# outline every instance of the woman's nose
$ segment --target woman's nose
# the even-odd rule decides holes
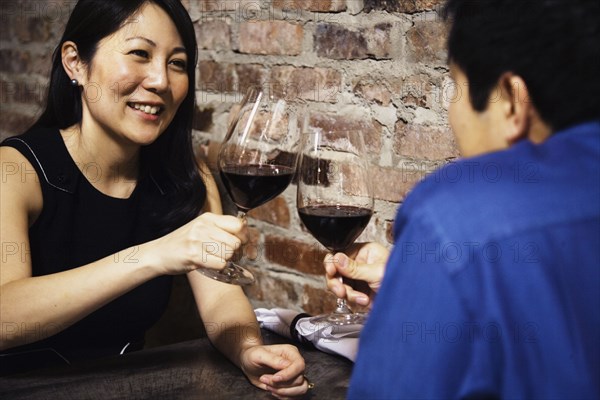
[[[153,63],[148,69],[146,78],[144,79],[143,86],[146,89],[155,92],[163,92],[168,89],[169,85],[168,73],[167,72],[167,67],[158,63]]]

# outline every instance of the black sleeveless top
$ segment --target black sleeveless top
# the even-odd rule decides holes
[[[1,145],[13,147],[25,156],[34,167],[41,186],[43,197],[43,210],[29,230],[33,276],[46,275],[82,266],[130,247],[150,241],[160,236],[161,228],[157,219],[169,210],[168,196],[162,189],[166,186],[154,178],[151,173],[139,179],[134,191],[128,199],[113,198],[98,191],[83,174],[71,157],[58,130],[37,126],[19,136],[6,139]],[[116,299],[54,336],[13,350],[52,348],[71,361],[119,353],[129,343],[142,341],[146,330],[156,322],[165,310],[169,298],[172,280],[172,276],[163,276],[147,282]],[[92,164],[81,166],[91,181],[95,175],[98,179],[103,172]],[[129,254],[122,254],[124,264],[135,263],[137,250],[134,246]],[[25,171],[24,179],[35,179],[34,171]]]

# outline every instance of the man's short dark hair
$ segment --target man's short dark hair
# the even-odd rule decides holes
[[[464,70],[469,82],[469,93],[472,106],[478,111],[483,111],[494,87],[503,73],[512,72],[523,78],[529,90],[530,99],[542,118],[555,131],[577,123],[600,118],[600,0],[448,0],[443,14],[451,23],[448,41],[448,59]]]

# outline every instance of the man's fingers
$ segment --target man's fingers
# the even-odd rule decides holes
[[[346,297],[346,291],[345,287],[346,287],[343,283],[339,278],[339,275],[336,276],[327,274],[327,281],[326,279],[327,288],[334,293],[337,297],[342,298]]]
[[[359,263],[342,253],[337,253],[333,258],[333,262],[340,275],[356,280],[371,282],[379,281],[381,278],[381,272],[378,266],[371,264],[365,264]]]
[[[368,306],[369,305],[371,300],[370,300],[369,296],[364,293],[361,292],[353,289],[352,287],[346,286],[346,297],[349,302],[354,303],[358,305],[364,306]]]
[[[335,277],[337,274],[337,269],[334,262],[333,263],[334,258],[334,254],[328,253],[325,257],[323,261],[323,264],[325,268],[327,276],[330,277]]]

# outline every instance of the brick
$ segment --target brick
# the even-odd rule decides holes
[[[211,92],[233,92],[235,84],[235,64],[220,63],[210,60],[201,60],[198,66],[199,74],[198,85],[200,90]]]
[[[270,294],[267,290],[266,294],[262,286],[266,286],[266,282],[270,279],[261,268],[249,264],[245,264],[244,267],[249,269],[255,277],[256,281],[254,284],[242,287],[245,294],[250,300],[259,301],[263,302],[265,299],[265,295],[269,296]],[[274,288],[275,292],[279,292],[279,290]]]
[[[318,315],[331,312],[335,309],[336,303],[336,298],[334,294],[326,289],[325,283],[322,288],[318,288],[308,285],[304,285],[302,299],[302,307],[305,312],[311,315]]]
[[[244,291],[249,298],[254,300],[273,305],[273,307],[290,307],[299,302],[300,289],[292,282],[267,275],[261,268],[251,268],[252,273],[254,274],[257,281],[254,285],[245,286]]]
[[[37,117],[33,116],[25,115],[19,113],[2,111],[0,114],[0,119],[2,123],[0,127],[2,134],[2,138],[23,133],[25,131],[34,123]]]
[[[402,201],[413,187],[417,183],[424,177],[425,173],[413,170],[379,167],[373,166],[370,171],[370,176],[372,177],[374,196],[376,199],[398,203]]]
[[[232,104],[229,110],[227,125],[228,126],[232,123],[233,119],[240,110],[241,109],[241,105],[238,101],[238,103]]]
[[[392,25],[388,23],[381,23],[369,28],[361,28],[354,30],[335,24],[319,24],[316,29],[314,39],[315,50],[318,56],[334,59],[365,59],[369,58],[378,59],[391,59],[392,44],[391,31]]]
[[[51,27],[51,33],[52,37],[49,41],[52,46],[56,46],[63,34],[67,23],[67,17],[63,20],[56,20],[52,22]],[[48,49],[51,57],[54,47],[50,48],[50,46]],[[68,15],[70,14],[65,14]]]
[[[306,313],[313,315],[318,315],[333,312],[336,307],[336,296],[326,288],[325,284],[322,289],[307,285],[303,285],[302,306]],[[367,308],[354,305],[350,305],[353,312],[368,312]]]
[[[365,198],[369,195],[369,183],[371,178],[370,174],[369,165],[355,165],[364,159],[362,158],[354,158],[350,164],[347,159],[345,164],[334,163],[331,159],[326,160],[322,158],[317,162],[314,158],[307,157],[303,158],[301,168],[297,175],[301,185],[304,184],[306,189],[309,193],[303,193],[303,198],[318,189],[325,198],[332,198],[341,193],[351,196],[355,196]],[[314,188],[318,184],[322,186],[319,188]]]
[[[401,156],[413,159],[440,160],[457,157],[459,155],[457,146],[450,128],[416,124],[407,124],[400,120],[396,125],[396,132],[394,138],[394,152]]]
[[[299,68],[288,66],[283,66],[279,67],[273,67],[271,74],[271,80],[273,87],[276,96],[283,97],[285,92],[285,98],[297,98],[314,101],[335,103],[342,86],[342,76],[340,71],[328,68]]]
[[[24,0],[21,1],[14,0],[10,1],[0,1],[2,20],[1,25],[8,25],[12,26],[12,33],[19,42],[23,43],[36,42],[43,43],[52,38],[49,49],[52,52],[63,32],[69,16],[75,4],[75,1],[63,0],[52,1]]]
[[[249,217],[263,221],[275,225],[286,228],[289,228],[290,224],[290,213],[285,197],[279,196],[256,209],[251,210],[248,214]]]
[[[229,16],[234,15],[240,19],[251,19],[259,16],[262,14],[264,7],[260,7],[265,3],[270,4],[266,1],[254,0],[194,0],[198,5],[198,10],[202,13],[206,13],[206,16],[209,17],[229,15]],[[229,11],[235,11],[235,13],[226,13]]]
[[[436,86],[433,82],[433,78],[425,74],[419,74],[407,77],[402,81],[402,85],[400,89],[400,97],[404,105],[413,105],[419,107],[432,108],[436,102],[435,95]]]
[[[247,133],[248,138],[259,140],[263,135],[267,138],[273,141],[278,141],[283,138],[285,133],[288,131],[289,123],[288,114],[278,114],[276,119],[271,114],[266,112],[260,112],[255,114],[253,120]],[[242,114],[238,122],[238,127],[246,127],[251,113],[249,111]],[[252,150],[248,149],[247,158],[256,155]],[[279,160],[287,166],[289,163],[289,159],[285,160],[281,157]],[[283,153],[277,153],[276,157],[283,156]],[[273,159],[274,163],[277,160]]]
[[[353,92],[368,101],[374,102],[380,105],[386,106],[390,104],[392,97],[392,91],[389,86],[389,82],[373,81],[369,78],[362,78],[354,85]]]
[[[388,243],[393,244],[394,242],[394,234],[393,230],[394,226],[394,220],[386,220],[384,224],[385,228],[386,239]]]
[[[247,241],[244,245],[240,250],[240,252],[242,263],[258,261],[263,255],[261,251],[260,245],[261,231],[254,227],[250,226],[247,229]]]
[[[197,25],[196,34],[199,49],[218,50],[227,50],[231,49],[231,37],[229,25],[225,21],[215,20],[207,21]]]
[[[31,18],[23,19],[22,22],[14,25],[14,30],[17,37],[21,43],[38,42],[46,42],[51,36],[51,23],[47,19],[36,17],[38,18]]]
[[[47,91],[47,86],[34,81],[8,81],[2,80],[0,83],[0,104],[5,104],[13,102],[15,103],[35,105],[41,107],[45,106],[46,95]]]
[[[239,6],[240,1],[228,0],[198,0],[198,7],[201,12],[227,11],[231,11],[236,10]]]
[[[16,100],[20,95],[19,93],[20,91],[20,82],[9,81],[2,79],[0,82],[0,104],[4,105],[9,103],[16,102],[20,102]]]
[[[12,25],[14,24],[9,23],[8,24],[4,18],[1,22],[0,20],[0,40],[10,40],[10,37],[11,39],[13,34],[12,31]],[[0,12],[4,15],[3,8]],[[0,4],[4,4],[3,2]]]
[[[32,73],[38,74],[45,78],[49,77],[51,69],[52,61],[52,51],[48,51],[40,54],[36,54],[32,57],[35,61],[30,67]]]
[[[371,119],[359,119],[345,115],[321,114],[315,113],[311,115],[310,126],[319,127],[326,131],[333,131],[337,130],[342,131],[358,131],[362,132],[363,136],[368,152],[378,154],[382,148],[381,140],[382,128],[380,124]]]
[[[262,85],[268,78],[269,71],[263,66],[259,64],[240,64],[235,66],[235,71],[237,79],[238,92],[244,94],[245,94],[248,88],[252,86]]]
[[[207,165],[211,171],[216,181],[220,180],[218,168],[218,154],[220,149],[221,143],[213,140],[209,140],[202,143],[197,146],[196,151],[196,155],[202,159]],[[221,197],[229,197],[225,193],[223,187],[223,192],[221,193]]]
[[[408,46],[408,50],[409,60],[420,64],[427,63],[438,65],[446,65],[447,52],[446,49],[446,39],[447,37],[446,26],[443,22],[437,21],[415,21],[414,26],[407,31],[406,35]]]
[[[239,27],[239,52],[249,54],[274,55],[297,55],[301,53],[304,32],[303,28],[300,24],[295,24],[284,21],[253,21],[251,22],[242,22]]]
[[[381,11],[405,13],[414,13],[419,12],[439,9],[442,4],[443,4],[444,0],[400,0],[402,1],[394,0],[365,0],[364,9],[365,12],[369,12],[374,10]]]
[[[322,275],[324,272],[322,262],[326,254],[326,250],[315,241],[311,244],[287,238],[270,235],[266,235],[265,240],[265,253],[267,261],[287,267],[303,273],[318,275]]]
[[[4,72],[15,73],[21,73],[25,72],[30,71],[31,60],[31,56],[29,52],[16,50],[14,49],[6,48],[4,49],[0,49],[0,71]]]
[[[272,4],[273,8],[291,11],[295,10],[299,10],[319,12],[338,12],[346,10],[346,0],[273,0]],[[348,0],[352,2],[357,0]]]
[[[209,131],[213,124],[213,120],[214,108],[210,107],[200,108],[198,104],[196,104],[193,117],[192,128],[199,131]]]

